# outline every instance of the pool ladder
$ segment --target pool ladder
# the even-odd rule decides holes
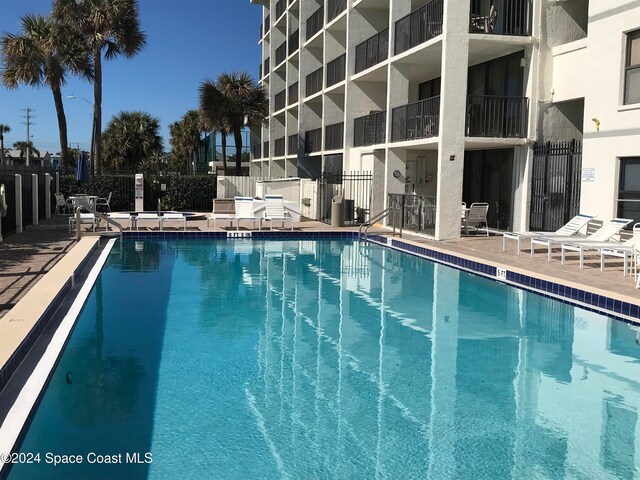
[[[400,208],[395,206],[391,206],[373,216],[370,220],[359,227],[358,238],[361,240],[367,240],[368,231],[374,224],[386,218],[390,217],[393,230],[392,235],[398,235],[402,238],[402,212]],[[398,233],[396,233],[396,228],[398,228]]]

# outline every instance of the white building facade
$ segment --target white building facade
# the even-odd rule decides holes
[[[540,223],[551,217],[557,224],[579,209],[605,219],[634,211],[634,201],[619,202],[621,174],[633,188],[634,157],[640,157],[640,69],[634,70],[640,56],[640,44],[634,43],[634,32],[640,29],[640,3],[629,0],[251,0],[264,8],[260,42],[263,54],[259,80],[270,92],[269,120],[252,130],[252,175],[273,178],[293,176],[318,177],[325,173],[372,171],[371,215],[393,204],[416,207],[416,230],[441,240],[460,236],[460,203],[488,202],[490,227],[519,230],[554,226]],[[557,161],[565,162],[559,178]]]

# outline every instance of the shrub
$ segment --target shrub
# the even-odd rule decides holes
[[[81,184],[77,181],[75,176],[60,176],[60,191],[65,197],[74,195],[78,193],[84,193],[104,198],[107,198],[110,192],[113,192],[110,204],[112,211],[130,211],[134,210],[134,175],[93,175],[87,184]]]

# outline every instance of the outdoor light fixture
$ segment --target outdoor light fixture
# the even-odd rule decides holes
[[[600,129],[600,120],[597,118],[596,117],[592,118],[592,120],[594,122],[596,129],[596,131],[599,131]]]
[[[400,171],[398,170],[394,170],[393,174],[394,178],[399,179],[401,176],[402,175]]]

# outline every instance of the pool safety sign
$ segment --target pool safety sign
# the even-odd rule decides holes
[[[594,182],[595,180],[595,168],[591,167],[587,168],[583,168],[582,171],[582,182]]]
[[[246,232],[236,231],[234,232],[227,232],[227,238],[251,238],[252,236],[252,232]]]

